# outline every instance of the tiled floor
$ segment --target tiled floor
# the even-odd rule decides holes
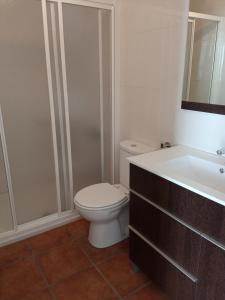
[[[0,248],[0,300],[48,300],[52,299],[77,300],[109,300],[113,299],[142,300],[166,300],[167,298],[140,272],[134,272],[129,261],[128,254],[128,241],[124,241],[116,245],[106,249],[96,249],[89,244],[87,239],[88,229],[88,222],[81,220],[15,244]]]

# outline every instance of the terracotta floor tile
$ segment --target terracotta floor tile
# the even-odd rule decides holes
[[[142,273],[140,272],[134,272],[131,266],[128,255],[127,253],[121,253],[104,262],[98,265],[98,268],[101,270],[104,275],[110,282],[119,293],[122,297],[127,295],[134,290],[138,288],[148,281],[147,277]]]
[[[69,233],[71,237],[75,240],[77,240],[81,238],[85,237],[87,238],[89,230],[89,225],[90,223],[83,219],[81,219],[79,220],[69,224],[66,226]]]
[[[0,300],[48,300],[55,299],[59,300],[63,299],[68,300],[72,299],[81,300],[109,300],[118,299],[118,294],[114,293],[110,286],[91,264],[90,260],[95,263],[97,268],[102,272],[104,276],[124,299],[131,300],[169,300],[157,287],[149,285],[135,293],[136,289],[140,288],[149,281],[141,272],[135,273],[132,268],[128,256],[129,245],[128,239],[111,247],[103,249],[98,249],[92,246],[88,241],[88,237],[89,223],[83,219],[78,221],[36,236],[24,241],[0,248]],[[56,298],[50,292],[47,287],[46,278],[51,285],[51,291],[55,294]]]
[[[45,288],[45,283],[35,263],[32,258],[26,258],[15,263],[11,265],[0,269],[0,300],[16,300],[20,299],[29,293]]]
[[[128,240],[123,241],[117,244],[110,247],[105,248],[101,249],[96,248],[91,245],[87,239],[88,238],[83,238],[85,239],[81,239],[78,243],[79,245],[85,252],[94,263],[98,263],[108,258],[117,253],[124,251],[128,252]]]
[[[65,281],[57,285],[54,289],[55,294],[58,300],[63,300],[108,300],[117,299],[117,297],[111,289],[102,278],[94,268],[85,271],[71,277]]]
[[[64,244],[66,245],[56,247],[51,249],[47,252],[45,252],[39,255],[38,258],[41,267],[49,283],[54,283],[61,279],[69,276],[76,272],[78,272],[87,268],[90,266],[90,263],[86,256],[80,249],[80,248],[74,245]]]
[[[29,250],[28,244],[27,241],[23,241],[8,245],[0,248],[0,266],[10,263],[11,263],[19,259],[20,258],[22,258],[31,254],[31,253]]]
[[[35,253],[39,253],[48,249],[62,244],[62,243],[70,241],[70,237],[67,231],[65,226],[63,226],[47,232],[41,234],[33,237],[29,239],[28,240],[32,248],[32,249]]]
[[[138,292],[129,297],[125,298],[128,300],[169,300],[169,298],[164,294],[156,287],[153,285],[149,285]]]
[[[34,293],[28,295],[24,298],[21,300],[51,300],[53,299],[48,290],[44,290],[42,291],[41,291]]]

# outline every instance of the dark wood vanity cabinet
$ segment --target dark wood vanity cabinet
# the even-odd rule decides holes
[[[225,298],[225,247],[221,248],[207,240],[203,238],[202,240],[201,253],[200,257],[199,266],[198,279],[199,277],[196,299],[207,300],[224,300]]]
[[[197,234],[173,219],[141,198],[131,192],[130,197],[130,225],[160,249],[167,255],[176,261],[179,265],[183,267],[195,277],[197,274],[196,256],[199,256],[201,243],[201,237]]]
[[[170,296],[171,300],[225,300],[225,210],[224,206],[218,204],[162,178],[136,166],[130,165],[130,172],[130,259],[145,272]]]
[[[149,172],[134,165],[130,165],[130,188],[137,193],[145,197],[166,210],[181,220],[222,243],[225,244],[225,207],[207,199],[182,187],[177,185]]]
[[[144,272],[163,290],[167,293],[171,300],[189,300],[194,299],[195,292],[196,288],[196,283],[192,281],[175,267],[166,259],[132,231],[130,231],[130,259]]]

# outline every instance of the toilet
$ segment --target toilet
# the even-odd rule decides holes
[[[79,213],[82,217],[90,222],[89,235],[88,240],[95,248],[105,248],[117,243],[128,237],[128,221],[129,185],[129,164],[127,157],[141,154],[153,151],[153,148],[141,143],[130,140],[120,142],[120,184],[116,185],[113,185],[109,183],[101,183],[89,186],[82,189],[75,195],[74,200],[75,205]]]

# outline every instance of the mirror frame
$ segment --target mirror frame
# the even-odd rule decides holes
[[[225,105],[218,105],[214,104],[202,103],[187,101],[183,101],[182,99],[182,103],[181,108],[187,110],[197,111],[210,113],[217,114],[225,115]]]

